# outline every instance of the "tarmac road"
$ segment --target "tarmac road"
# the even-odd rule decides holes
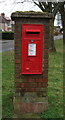
[[[14,40],[3,40],[1,41],[0,39],[0,52],[2,52],[12,50],[14,49]],[[57,35],[59,36],[54,36],[54,40],[58,40],[63,38],[63,35]]]
[[[58,40],[63,38],[63,35],[56,35],[58,36],[54,36],[54,40]]]
[[[8,51],[14,49],[14,40],[4,40],[0,41],[0,52]]]

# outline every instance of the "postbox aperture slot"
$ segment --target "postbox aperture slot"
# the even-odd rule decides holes
[[[25,32],[28,34],[39,34],[39,32]]]
[[[30,29],[32,30],[26,30],[26,33],[29,34],[40,34],[40,30],[36,30]]]

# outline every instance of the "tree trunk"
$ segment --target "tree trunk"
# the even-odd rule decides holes
[[[52,52],[56,52],[56,49],[54,43],[54,19],[50,20],[50,34],[49,47],[49,51]]]
[[[63,21],[62,19],[63,23],[63,42],[65,46],[65,9],[63,12]]]
[[[65,16],[64,19],[62,20],[63,22],[63,43],[65,46]],[[64,14],[65,15],[65,11]]]
[[[64,3],[61,7],[60,12],[62,21],[63,31],[63,44],[65,44],[65,14],[64,7]]]

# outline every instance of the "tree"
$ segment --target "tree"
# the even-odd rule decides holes
[[[61,15],[62,22],[63,30],[63,42],[65,45],[65,10],[64,6],[65,2],[64,2],[59,10],[59,11]]]
[[[63,31],[63,42],[65,45],[65,11],[64,4],[65,6],[65,1],[63,2],[62,3],[61,1],[60,6],[58,10],[60,12],[61,16],[62,23]],[[56,5],[57,5],[57,4],[56,3]]]
[[[50,46],[49,47],[50,51],[56,51],[54,43],[54,34],[53,36],[54,32],[54,27],[53,29],[54,24],[54,20],[56,15],[59,10],[59,7],[60,9],[63,4],[63,2],[56,2],[58,3],[52,2],[41,2],[37,1],[37,3],[35,0],[31,0],[44,12],[46,12],[53,13],[54,17],[50,22],[51,29],[51,33],[49,34],[51,34],[50,39]]]
[[[35,5],[36,5],[44,12],[46,12],[53,13],[54,17],[51,21],[50,19],[50,43],[49,47],[50,51],[56,51],[54,43],[54,26],[53,28],[54,24],[54,20],[56,15],[58,11],[60,11],[60,15],[61,14],[63,29],[65,24],[64,18],[65,14],[64,16],[65,13],[63,9],[65,7],[63,7],[65,2],[59,2],[61,0],[58,0],[58,2],[39,2],[41,0],[37,1],[39,0],[32,0],[33,1]],[[16,4],[21,3],[27,2],[27,0],[26,1],[22,0],[21,2],[15,2]],[[63,38],[64,38],[65,38],[65,34],[63,36]],[[63,39],[63,40],[65,44],[65,40]],[[30,1],[28,2],[31,2],[31,0]],[[65,30],[64,32],[65,33]]]

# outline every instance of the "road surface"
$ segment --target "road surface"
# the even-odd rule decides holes
[[[0,52],[8,51],[14,49],[14,40],[4,40],[0,41]]]
[[[58,40],[63,38],[63,35],[56,35],[58,36],[54,36],[54,40]]]
[[[0,39],[0,52],[2,52],[12,50],[14,49],[14,40],[3,40],[1,41]],[[59,36],[54,36],[54,40],[58,40],[63,38],[63,35],[57,35]]]

